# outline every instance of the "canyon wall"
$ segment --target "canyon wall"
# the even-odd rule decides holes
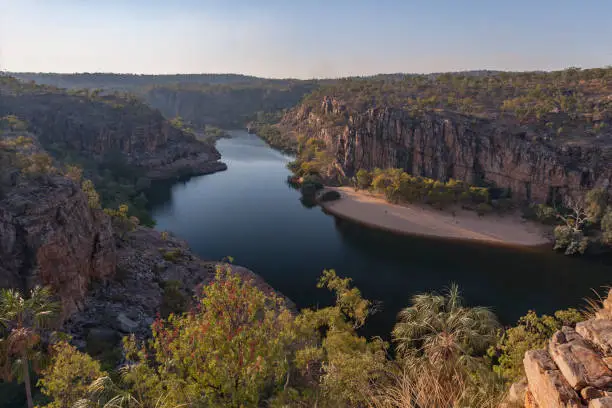
[[[179,116],[197,126],[211,125],[226,128],[241,128],[249,121],[255,119],[257,112],[271,112],[295,106],[305,94],[312,90],[316,85],[311,82],[302,82],[296,81],[296,83],[279,85],[267,84],[208,86],[195,86],[153,87],[143,92],[142,97],[149,105],[159,110],[168,118]]]
[[[510,188],[514,199],[545,202],[555,193],[565,197],[583,194],[586,190],[596,187],[609,188],[612,181],[611,155],[599,147],[572,145],[555,146],[537,138],[527,130],[500,124],[490,120],[448,112],[425,112],[417,115],[398,109],[384,107],[372,108],[362,112],[349,111],[340,101],[325,97],[319,109],[300,106],[285,116],[281,126],[294,133],[322,139],[333,153],[337,163],[347,177],[351,177],[360,169],[387,168],[392,167],[401,168],[412,174],[443,180],[454,178],[477,184],[487,182],[503,188]]]
[[[112,228],[109,218],[99,209],[90,208],[87,196],[76,183],[56,172],[26,175],[11,162],[4,143],[15,138],[0,132],[0,199],[0,287],[13,287],[25,292],[37,285],[50,285],[61,300],[63,317],[68,316],[79,308],[92,280],[106,280],[114,275],[117,260]],[[42,150],[33,136],[29,134],[31,143],[23,144],[16,154],[27,155],[41,154]]]
[[[42,87],[17,83],[11,83],[0,88],[0,117],[6,115],[14,115],[28,122],[28,129],[36,134],[44,146],[59,149],[68,149],[86,157],[101,159],[106,155],[118,153],[122,154],[128,163],[142,168],[150,178],[172,178],[178,175],[190,175],[203,174],[226,169],[225,164],[219,162],[220,155],[214,146],[200,142],[192,135],[184,132],[170,125],[159,112],[134,99],[111,96],[96,96],[77,94],[56,90],[48,90]]]

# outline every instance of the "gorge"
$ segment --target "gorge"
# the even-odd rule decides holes
[[[216,266],[230,260],[231,270],[266,293],[285,295],[294,312],[305,307],[323,308],[334,303],[333,297],[315,286],[324,268],[334,268],[340,276],[350,277],[377,311],[358,332],[368,337],[389,339],[399,311],[418,293],[438,291],[457,282],[469,305],[489,305],[504,325],[510,325],[530,310],[551,315],[555,310],[582,305],[585,298],[609,283],[610,258],[568,258],[550,250],[550,246],[521,248],[418,236],[398,236],[332,216],[303,198],[286,181],[290,173],[286,166],[294,157],[271,148],[258,136],[241,130],[228,131],[230,137],[213,142],[196,140],[202,125],[243,125],[254,117],[286,141],[312,143],[315,161],[331,158],[319,175],[329,182],[348,182],[359,169],[396,168],[438,180],[461,179],[485,189],[511,190],[514,202],[561,203],[573,195],[584,196],[589,188],[609,189],[611,174],[606,110],[597,106],[597,124],[577,139],[558,131],[554,141],[550,132],[515,122],[515,118],[489,116],[435,107],[415,110],[413,105],[399,106],[393,101],[366,101],[366,107],[321,83],[275,82],[224,89],[216,84],[118,87],[135,94],[114,93],[114,85],[97,90],[65,90],[2,78],[0,90],[0,171],[0,286],[26,291],[38,284],[50,285],[62,303],[63,330],[72,336],[72,343],[93,356],[117,364],[120,338],[131,333],[147,339],[160,318],[190,309],[195,294],[214,281]],[[161,112],[138,100],[144,89],[156,91]],[[584,131],[587,125],[577,118],[572,132]],[[266,118],[281,118],[279,123],[266,123]],[[137,224],[156,224],[155,230]],[[344,90],[353,88],[340,80]]]
[[[521,249],[419,237],[404,237],[370,229],[327,215],[318,207],[307,208],[300,201],[300,193],[285,184],[289,172],[285,166],[292,158],[271,149],[256,136],[243,131],[231,131],[232,138],[218,140],[217,147],[228,166],[228,171],[194,178],[184,182],[157,185],[151,195],[152,211],[159,230],[168,230],[185,239],[196,253],[205,259],[221,259],[230,255],[236,264],[243,265],[259,274],[273,287],[290,298],[300,307],[329,303],[331,299],[314,285],[324,268],[335,268],[339,275],[351,277],[367,298],[381,302],[382,311],[372,316],[366,330],[369,335],[382,335],[389,332],[401,307],[405,304],[411,293],[440,289],[454,282],[458,283],[470,303],[490,305],[505,323],[511,323],[531,309],[544,313],[579,304],[592,290],[608,283],[610,266],[601,259],[590,260],[568,258],[550,251],[550,247]]]

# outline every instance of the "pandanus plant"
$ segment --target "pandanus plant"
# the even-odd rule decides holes
[[[3,326],[4,336],[0,341],[0,376],[9,382],[15,379],[25,384],[27,403],[28,408],[33,407],[30,373],[30,368],[42,359],[43,355],[39,348],[41,330],[51,322],[59,310],[59,304],[53,301],[50,288],[38,286],[32,289],[28,298],[24,298],[18,290],[12,289],[0,289],[0,322]]]

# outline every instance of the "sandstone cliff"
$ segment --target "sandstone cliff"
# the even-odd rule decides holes
[[[302,105],[285,116],[281,124],[287,131],[322,139],[333,153],[338,166],[346,176],[352,176],[360,169],[399,167],[413,174],[444,180],[454,178],[477,184],[488,182],[503,188],[510,188],[515,199],[545,202],[555,193],[565,197],[569,194],[581,194],[586,190],[596,187],[610,187],[612,180],[612,156],[605,147],[575,144],[553,145],[538,137],[537,133],[515,126],[507,126],[493,120],[443,111],[433,111],[416,114],[397,108],[381,106],[360,111],[348,107],[339,100],[325,96],[318,107]]]
[[[547,350],[532,350],[525,353],[524,366],[528,383],[525,395],[525,407],[530,408],[555,408],[578,407],[599,408],[612,407],[612,290],[603,303],[603,307],[594,318],[577,324],[575,329],[566,326],[552,336]]]
[[[178,176],[203,174],[226,169],[225,164],[219,162],[220,155],[213,146],[200,142],[193,136],[171,126],[158,111],[150,108],[132,97],[113,94],[105,95],[87,91],[70,92],[55,88],[22,83],[10,78],[3,78],[0,82],[0,116],[15,115],[28,122],[30,130],[37,134],[42,145],[74,151],[78,154],[96,159],[102,159],[105,155],[118,153],[123,154],[129,164],[142,168],[149,178],[172,178]]]
[[[148,336],[154,317],[166,306],[173,306],[169,296],[180,297],[188,303],[199,286],[214,278],[217,262],[204,261],[193,255],[184,241],[148,228],[137,227],[132,231],[114,230],[110,219],[103,211],[90,206],[88,197],[76,182],[62,174],[61,163],[53,163],[32,133],[0,131],[0,288],[11,287],[25,292],[37,285],[50,285],[61,302],[64,330],[71,334],[75,343],[83,347],[88,339],[100,342],[112,339],[110,346],[114,346],[121,334],[134,333],[141,337]],[[250,270],[239,266],[231,266],[234,272],[252,281],[266,293],[274,290]],[[175,285],[172,293],[168,293],[168,283]]]
[[[112,229],[108,217],[100,210],[89,208],[88,198],[78,185],[71,180],[54,172],[27,175],[11,165],[8,154],[38,154],[42,151],[34,138],[17,149],[28,152],[11,152],[0,156],[0,194],[0,287],[12,287],[27,291],[37,284],[50,285],[61,299],[64,318],[79,308],[90,283],[94,280],[103,280],[114,276],[116,264],[116,252]],[[0,150],[12,139],[10,135],[0,133]]]

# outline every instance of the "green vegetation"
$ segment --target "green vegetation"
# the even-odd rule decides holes
[[[76,181],[86,177],[82,182],[83,189],[90,198],[90,205],[94,208],[119,208],[122,204],[127,204],[129,217],[136,217],[144,226],[153,226],[154,222],[147,207],[148,201],[144,191],[150,187],[151,181],[145,177],[143,169],[129,164],[123,154],[119,152],[108,153],[99,161],[87,158],[73,151],[66,146],[57,143],[47,146],[47,150],[60,162],[64,164],[65,169],[64,174]]]
[[[250,122],[248,126],[261,138],[272,147],[288,153],[297,153],[298,144],[296,140],[290,135],[280,130],[278,125],[287,110],[277,110],[279,111],[267,112],[257,112],[255,119]]]
[[[316,177],[320,180],[324,180],[329,181],[334,172],[333,163],[333,158],[327,149],[325,143],[319,139],[300,137],[298,141],[297,155],[296,159],[287,165],[288,169],[298,178],[309,177]]]
[[[187,311],[188,300],[182,293],[180,289],[181,287],[181,282],[174,280],[169,280],[162,282],[161,286],[163,289],[163,296],[160,314],[163,318],[167,318],[171,314],[179,314]]]
[[[334,190],[330,190],[322,193],[318,198],[319,201],[324,202],[333,201],[337,200],[341,198],[341,196],[339,192]]]
[[[117,210],[105,208],[104,212],[111,217],[114,232],[122,238],[124,238],[127,233],[133,231],[139,223],[138,218],[128,215],[129,209],[128,205],[122,203]]]
[[[37,369],[37,364],[44,356],[41,347],[41,330],[56,317],[59,305],[52,300],[50,288],[34,287],[26,300],[18,291],[11,289],[0,289],[0,322],[3,327],[3,337],[0,341],[0,373],[5,381],[11,381],[15,378],[25,385],[27,404],[28,408],[33,408],[33,404],[30,373],[32,368]]]
[[[584,199],[570,199],[565,205],[555,212],[558,225],[554,228],[555,245],[554,249],[562,251],[567,255],[584,254],[589,248],[594,246],[611,248],[610,234],[612,230],[610,221],[612,217],[612,198],[604,188],[598,188],[588,192]],[[551,208],[546,208],[546,216],[548,219]]]
[[[322,103],[324,97],[333,97],[350,110],[363,112],[367,109],[389,106],[419,114],[425,111],[446,110],[482,118],[493,118],[499,122],[527,125],[539,135],[542,140],[554,140],[592,137],[607,132],[612,122],[612,101],[607,97],[611,92],[612,67],[591,69],[570,68],[562,71],[548,72],[514,72],[449,73],[430,75],[381,75],[365,78],[347,78],[326,84],[307,95],[304,100],[304,107],[322,113],[325,107]],[[337,120],[343,121],[342,117],[338,116]]]
[[[85,395],[90,384],[97,379],[106,375],[99,363],[88,355],[80,352],[74,347],[64,341],[51,345],[49,353],[51,357],[51,361],[48,367],[43,370],[38,385],[41,389],[41,392],[52,400],[47,406],[49,408],[60,408],[71,407]]]
[[[210,125],[228,129],[243,127],[246,123],[256,120],[266,114],[295,106],[302,98],[306,94],[318,86],[317,81],[281,80],[259,80],[220,84],[192,83],[181,83],[158,85],[147,85],[136,91],[148,103],[159,110],[167,117],[178,115],[198,127]]]
[[[160,249],[160,253],[161,252],[163,257],[166,261],[175,263],[176,262],[183,256],[183,251],[179,248],[174,249],[172,250],[168,250],[161,248]]]
[[[429,178],[412,176],[401,169],[389,169],[375,169],[371,173],[361,168],[357,173],[354,182],[356,188],[365,188],[384,195],[389,202],[426,203],[436,208],[443,209],[453,205],[460,205],[464,208],[472,209],[484,214],[492,210],[488,188],[471,186],[464,182],[452,179],[447,182],[437,181]]]
[[[488,352],[493,362],[495,372],[502,376],[509,382],[515,381],[524,376],[523,363],[524,353],[529,350],[546,348],[546,343],[553,333],[565,326],[574,326],[578,322],[584,320],[584,316],[575,309],[568,309],[555,312],[554,316],[543,315],[539,317],[534,311],[530,311],[524,316],[520,318],[517,326],[508,329],[499,333],[499,338],[496,345],[491,347]]]
[[[230,269],[219,266],[215,278],[201,289],[188,312],[187,301],[180,293],[180,282],[164,281],[164,310],[152,326],[152,338],[142,344],[133,337],[123,338],[123,350],[128,363],[121,368],[104,370],[98,361],[60,339],[52,342],[48,350],[49,364],[40,371],[39,388],[50,408],[79,406],[208,407],[386,407],[451,408],[461,406],[492,408],[498,406],[509,384],[522,376],[522,356],[526,350],[543,347],[550,336],[564,325],[574,325],[584,317],[573,308],[540,318],[532,311],[520,319],[517,326],[503,330],[492,312],[486,308],[466,306],[455,284],[442,294],[430,293],[414,295],[410,305],[401,311],[392,334],[395,353],[391,352],[390,345],[378,338],[367,339],[358,333],[377,305],[365,299],[349,279],[339,277],[333,270],[325,270],[317,286],[331,291],[336,301],[330,306],[293,312],[287,309],[285,301],[276,295],[263,292],[250,281],[243,280]],[[55,309],[48,290],[35,289],[27,301],[11,290],[3,291],[0,306],[2,321],[6,324],[5,339],[0,342],[3,367],[16,363],[25,377],[23,361],[40,361],[33,354],[44,355],[37,320],[51,318]]]

